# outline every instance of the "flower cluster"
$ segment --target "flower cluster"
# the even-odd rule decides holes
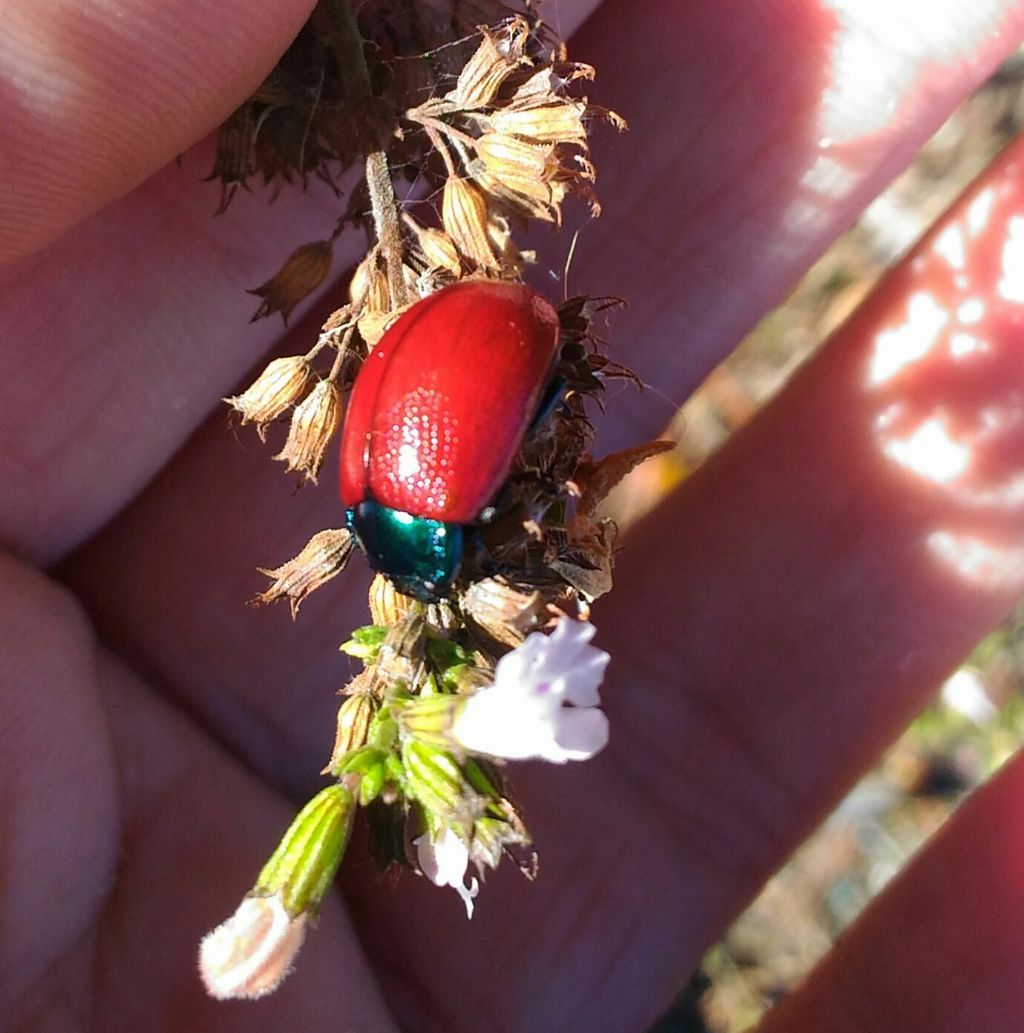
[[[414,826],[415,867],[435,885],[455,888],[471,918],[483,875],[514,848],[527,848],[531,841],[520,816],[505,796],[494,760],[538,758],[560,763],[589,759],[606,745],[609,725],[601,709],[598,689],[609,655],[589,644],[596,630],[591,624],[562,617],[551,634],[534,633],[499,660],[491,676],[473,665],[473,656],[415,616],[389,628],[375,625],[359,630],[343,648],[368,664],[339,711],[337,741],[326,771],[339,779],[304,807],[236,913],[204,938],[200,952],[201,973],[211,994],[220,997],[253,997],[271,991],[287,974],[304,937],[307,920],[316,914],[344,850],[356,804],[385,810],[390,821]],[[408,654],[414,651],[428,670],[426,694],[410,693]]]
[[[513,17],[495,32],[485,30],[480,45],[459,76],[453,89],[406,112],[406,118],[423,126],[446,161],[449,171],[443,210],[445,228],[455,241],[467,241],[481,268],[496,268],[507,231],[505,215],[516,214],[557,223],[561,218],[561,206],[568,193],[577,192],[590,199],[594,215],[600,210],[590,188],[596,172],[589,158],[587,119],[598,115],[624,129],[623,119],[567,92],[573,83],[594,78],[592,66],[566,61],[558,45],[536,54],[536,38],[524,18]]]
[[[600,212],[592,187],[596,172],[589,158],[587,120],[599,115],[622,129],[625,123],[615,114],[597,108],[569,92],[574,83],[594,77],[592,66],[565,61],[561,46],[542,47],[524,18],[514,17],[494,31],[483,30],[481,42],[450,91],[406,111],[404,117],[422,128],[442,158],[448,174],[442,190],[442,232],[430,230],[420,249],[438,266],[457,275],[516,276],[533,255],[519,251],[512,240],[510,220],[517,217],[560,223],[563,203],[569,192],[587,197],[594,215]]]
[[[270,991],[286,976],[343,856],[356,811],[364,815],[381,866],[399,865],[456,891],[471,918],[486,873],[510,857],[531,878],[537,867],[525,822],[505,789],[505,761],[535,759],[559,764],[591,758],[607,744],[609,731],[598,692],[609,657],[594,645],[588,605],[610,588],[616,527],[598,511],[600,500],[631,467],[661,449],[651,445],[594,461],[586,452],[592,433],[586,406],[608,376],[625,375],[599,354],[590,319],[605,303],[577,297],[560,306],[558,336],[549,314],[553,363],[544,386],[560,388],[555,410],[523,438],[495,502],[467,532],[467,551],[441,598],[427,603],[407,596],[378,573],[369,592],[370,624],[356,630],[340,648],[363,667],[341,692],[333,750],[322,773],[333,779],[298,815],[235,914],[205,937],[200,950],[201,977],[215,997],[254,997]],[[541,24],[516,15],[484,30],[460,65],[429,81],[454,86],[413,107],[409,98],[424,95],[410,74],[415,58],[378,76],[364,66],[374,48],[364,47],[352,5],[337,0],[326,48],[339,48],[328,81],[333,101],[308,112],[318,173],[325,155],[341,153],[348,130],[362,145],[366,177],[330,236],[295,249],[275,276],[253,291],[262,301],[254,319],[278,311],[285,321],[300,302],[327,282],[333,243],[346,223],[372,228],[370,247],[352,275],[346,302],[329,317],[309,351],[272,359],[250,387],[226,401],[264,440],[277,420],[288,424],[277,458],[305,481],[316,484],[331,440],[343,423],[346,398],[358,370],[399,314],[441,288],[462,279],[517,280],[530,256],[513,241],[513,227],[530,218],[559,225],[566,197],[575,192],[597,212],[587,134],[594,118],[623,123],[574,92],[595,74],[590,66],[570,62]],[[294,617],[303,601],[345,569],[356,542],[348,526],[318,531],[292,560],[262,570],[271,580],[254,604],[288,599]],[[284,119],[271,90],[233,115],[220,178],[227,189],[244,180],[245,166],[234,143],[254,109]],[[403,208],[394,195],[391,168],[410,147],[424,150],[411,164],[434,190]],[[274,165],[273,153],[262,169],[303,169],[301,154]],[[431,43],[441,62],[454,53],[444,40]],[[389,25],[388,44],[399,45],[404,29]],[[391,96],[372,91],[390,81]]]

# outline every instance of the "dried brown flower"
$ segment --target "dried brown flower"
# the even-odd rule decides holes
[[[265,440],[267,424],[282,414],[304,394],[312,369],[304,356],[288,356],[272,360],[252,385],[241,395],[225,399],[233,408],[241,414],[243,423],[256,422],[261,439]]]
[[[440,230],[422,225],[406,212],[403,217],[406,225],[414,235],[428,269],[442,270],[457,278],[461,275],[462,265],[458,250],[452,239],[445,233]]]
[[[490,232],[490,222],[487,202],[481,190],[469,181],[454,175],[445,182],[442,203],[442,219],[445,229],[460,253],[468,258],[472,264],[487,272],[499,269]]]
[[[319,286],[325,279],[330,269],[332,257],[332,244],[328,241],[322,240],[300,246],[290,254],[277,274],[260,286],[247,292],[264,299],[253,316],[252,322],[279,311],[285,324],[296,306]]]
[[[545,103],[527,107],[512,107],[496,111],[488,118],[495,133],[522,137],[532,141],[544,143],[569,143],[581,146],[586,145],[587,133],[583,120],[587,107],[584,101],[564,100],[553,103]]]
[[[583,490],[577,507],[577,516],[587,518],[593,517],[601,503],[613,489],[636,467],[654,457],[672,449],[675,442],[667,440],[654,440],[606,456],[596,463],[581,464],[576,471],[576,478]]]
[[[265,605],[285,597],[289,599],[293,619],[297,613],[302,601],[311,593],[341,572],[346,566],[354,545],[351,534],[346,528],[324,530],[314,535],[298,555],[277,568],[259,568],[260,572],[273,579],[272,585],[253,600],[253,605]]]
[[[575,588],[589,604],[612,588],[612,573],[617,526],[609,519],[593,522],[580,519],[577,523],[571,543],[558,557],[550,562],[550,567]]]
[[[472,582],[460,596],[460,606],[464,614],[488,636],[501,645],[513,648],[521,643],[527,634],[540,626],[543,622],[546,609],[545,601],[539,591],[514,587],[503,579],[492,577]]]
[[[464,109],[480,108],[490,104],[509,75],[529,60],[525,55],[529,37],[529,27],[524,19],[516,17],[494,33],[485,28],[481,29],[482,41],[459,75],[456,86],[447,97],[454,106]]]
[[[342,412],[341,394],[337,386],[329,380],[321,380],[305,400],[294,409],[285,448],[273,458],[286,463],[287,470],[299,472],[315,484],[330,440],[340,423]]]
[[[338,764],[352,751],[360,748],[366,743],[369,727],[377,708],[377,704],[366,684],[370,681],[370,671],[364,671],[355,679],[346,699],[338,711],[335,742],[330,760],[322,773],[328,773],[336,770]]]

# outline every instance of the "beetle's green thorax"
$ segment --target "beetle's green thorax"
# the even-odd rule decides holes
[[[399,591],[425,602],[435,602],[447,596],[461,561],[463,548],[463,529],[461,525],[414,515],[382,505],[372,500],[365,500],[347,511],[349,524],[371,566],[391,580]]]

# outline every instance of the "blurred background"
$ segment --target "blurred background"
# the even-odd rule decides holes
[[[1024,742],[1024,603],[1002,625],[979,644],[963,666],[940,687],[933,702],[784,867],[706,957],[674,1006],[649,1033],[738,1033],[749,1028],[814,965],[848,924],[975,787],[986,780]],[[936,134],[911,165],[808,273],[784,305],[768,316],[685,404],[667,432],[677,448],[635,470],[610,499],[612,514],[624,527],[640,516],[693,471],[774,394],[858,304],[878,280],[1024,124],[1024,53],[1022,49],[961,107]]]

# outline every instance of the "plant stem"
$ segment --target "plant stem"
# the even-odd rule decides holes
[[[397,203],[386,155],[383,151],[374,151],[365,157],[365,173],[374,220],[376,236],[385,259],[391,303],[395,308],[405,303],[406,293],[402,261],[402,244],[399,225]]]
[[[402,262],[403,250],[398,217],[398,205],[385,152],[378,148],[365,154],[365,175],[374,222],[375,234],[385,260],[391,304],[397,308],[406,302],[406,293]],[[366,101],[372,96],[371,84],[364,51],[364,42],[349,0],[321,0],[330,31],[331,43],[347,95],[353,102]]]

